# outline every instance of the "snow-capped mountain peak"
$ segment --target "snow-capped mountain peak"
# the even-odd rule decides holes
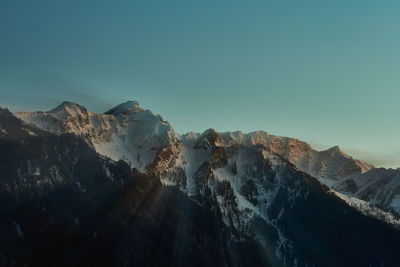
[[[108,156],[114,160],[124,160],[131,164],[131,166],[144,171],[148,165],[152,164],[157,155],[164,147],[169,146],[177,141],[177,135],[167,121],[164,121],[161,116],[150,111],[140,107],[138,101],[127,101],[102,114],[90,112],[84,107],[74,103],[66,102],[47,112],[19,112],[14,115],[26,122],[34,125],[41,129],[57,134],[72,133],[83,137],[95,148],[97,152],[104,156]]]
[[[80,105],[70,102],[66,101],[61,104],[55,108],[46,113],[56,118],[61,121],[65,120],[69,117],[86,117],[88,116],[88,112],[86,108]]]
[[[120,104],[106,112],[103,114],[118,116],[116,115],[123,114],[127,114],[133,112],[139,112],[143,111],[143,108],[141,108],[138,101],[134,100],[135,101],[128,101],[124,103]]]
[[[326,150],[327,152],[334,153],[340,153],[342,152],[339,146],[337,145],[335,146],[334,146]]]
[[[199,148],[208,149],[215,146],[217,142],[217,140],[219,136],[214,129],[211,128],[206,130],[198,137],[196,144],[195,142],[194,148]]]

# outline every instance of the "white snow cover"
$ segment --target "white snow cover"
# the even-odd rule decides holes
[[[252,218],[255,215],[260,215],[261,213],[259,209],[255,207],[252,203],[247,200],[246,197],[241,194],[240,193],[238,187],[240,186],[241,180],[240,182],[241,176],[235,175],[232,172],[232,170],[229,165],[225,166],[225,167],[214,170],[214,174],[217,180],[220,181],[224,180],[230,182],[236,198],[239,210],[243,212],[247,212],[251,215],[250,218],[246,216],[247,220]]]
[[[365,173],[354,173],[349,175],[338,181],[324,181],[324,183],[329,183],[329,187],[333,189],[349,196],[365,200],[371,203],[393,210],[400,216],[400,169],[393,169],[375,168]]]
[[[169,170],[173,172],[175,168],[182,168],[186,176],[186,192],[191,196],[196,194],[194,177],[197,170],[210,156],[210,150],[204,149],[193,149],[201,134],[191,132],[183,135],[176,134],[171,126],[158,115],[140,107],[138,101],[127,101],[102,114],[90,112],[80,105],[69,102],[65,102],[54,109],[47,112],[22,112],[14,114],[19,118],[40,128],[57,134],[72,133],[82,136],[94,147],[99,154],[109,157],[114,160],[124,160],[141,171],[146,171],[146,167],[153,162],[159,152],[164,148],[179,143],[176,150],[177,157],[175,162]],[[271,135],[263,131],[252,132],[247,134],[238,131],[232,132],[216,133],[216,139],[213,145],[225,147],[235,145],[252,146],[256,145],[264,147],[263,152],[264,157],[268,157],[274,166],[279,166],[280,159],[274,156],[276,154],[287,159],[299,169],[317,178],[323,183],[331,188],[348,196],[366,200],[380,205],[386,208],[391,209],[400,214],[400,170],[375,169],[370,165],[357,160],[345,154],[337,146],[325,151],[317,151],[311,148],[307,143],[291,138]],[[214,170],[214,174],[217,179],[225,180],[229,179],[235,192],[239,208],[257,213],[257,208],[253,207],[251,203],[245,200],[238,190],[241,183],[246,177],[245,166],[252,164],[242,150],[237,157],[238,174],[233,176],[229,167]],[[273,198],[276,192],[272,191],[265,192],[258,188],[262,193],[259,200],[271,203],[267,200]],[[353,182],[356,186],[355,192],[348,184]],[[162,180],[166,184],[175,184],[170,181]],[[210,134],[213,130],[209,130],[204,133]],[[41,170],[35,170],[36,174]]]
[[[87,111],[84,107],[74,103],[68,102],[63,102],[62,104],[52,110],[46,113],[61,121],[65,121],[68,117],[72,117],[75,118],[80,116],[83,117],[86,115]]]
[[[73,103],[65,102],[49,112],[22,112],[14,114],[19,118],[40,128],[57,134],[68,133],[73,133],[85,137],[94,147],[99,154],[109,157],[114,160],[125,160],[137,169],[144,171],[147,165],[153,162],[155,156],[159,149],[171,143],[176,141],[178,137],[168,122],[163,121],[159,115],[155,114],[149,110],[145,110],[140,107],[137,101],[128,101],[112,109],[105,114],[98,114],[89,112],[83,107]]]
[[[40,128],[59,134],[69,132],[88,137],[98,152],[115,160],[123,159],[142,171],[154,158],[157,149],[177,140],[196,140],[200,135],[195,133],[178,136],[167,122],[164,122],[160,116],[140,107],[138,101],[128,101],[115,107],[103,114],[98,114],[90,112],[80,105],[69,102],[65,102],[51,111],[45,112],[22,112],[14,114],[19,118]],[[319,152],[311,148],[308,144],[296,139],[271,135],[263,131],[258,131],[247,134],[238,131],[232,132],[219,133],[215,145],[228,146],[232,144],[251,145],[263,145],[271,151],[286,158],[300,169],[317,178],[330,178],[335,179],[343,177],[356,171],[363,173],[370,170],[372,166],[353,159],[335,147],[328,150]],[[190,160],[193,156],[185,144],[184,150]],[[193,168],[187,167],[188,174],[193,173]]]
[[[267,148],[271,151],[286,158],[298,168],[303,171],[308,173],[313,176],[319,178],[323,178],[338,179],[354,172],[359,172],[364,173],[373,168],[373,166],[354,159],[340,150],[338,146],[333,147],[325,151],[317,151],[312,149],[310,145],[306,143],[293,138],[271,135],[263,131],[257,131],[246,134],[236,130],[236,132],[227,132],[219,133],[216,141],[216,145],[223,146],[228,146],[233,144],[250,145],[261,145]]]
[[[371,203],[357,198],[348,196],[344,194],[331,190],[334,194],[346,202],[346,203],[360,211],[365,215],[372,216],[385,221],[391,224],[396,225],[400,225],[400,220],[395,217],[394,215],[389,212],[386,212],[378,208]]]
[[[399,226],[400,222],[395,216],[376,207],[374,203],[393,210],[400,213],[400,169],[396,170],[376,169],[372,166],[357,160],[342,152],[337,146],[325,151],[316,151],[307,143],[291,138],[271,135],[263,131],[257,131],[246,134],[238,131],[218,133],[210,129],[201,134],[192,132],[182,135],[176,134],[172,127],[158,115],[140,107],[138,101],[128,101],[117,106],[102,114],[93,113],[74,103],[66,102],[49,112],[23,112],[14,114],[19,118],[40,128],[58,134],[71,133],[84,137],[98,153],[114,160],[123,160],[141,171],[148,171],[147,167],[159,157],[162,151],[173,155],[173,160],[162,158],[163,162],[156,167],[162,167],[165,175],[160,175],[163,184],[169,186],[177,186],[201,206],[196,197],[199,192],[197,176],[199,168],[211,158],[213,147],[235,148],[236,152],[230,152],[228,163],[222,167],[212,169],[206,185],[215,195],[225,223],[228,225],[233,222],[233,226],[245,231],[255,217],[265,220],[276,231],[278,238],[275,250],[277,258],[283,257],[282,251],[293,245],[279,225],[279,220],[300,198],[307,199],[308,193],[301,190],[297,183],[286,189],[288,193],[286,207],[278,208],[277,214],[271,215],[269,211],[280,192],[288,178],[286,159],[300,170],[309,174],[332,189],[333,193],[342,199],[349,205],[356,208],[366,215],[373,216]],[[234,194],[235,214],[239,211],[238,218],[231,218],[232,207],[227,205],[223,195],[217,195],[216,185],[227,180]],[[270,180],[264,163],[270,163],[275,175],[271,184],[266,185]],[[243,189],[250,181],[256,189],[256,195],[250,195]],[[53,178],[59,177],[59,171],[55,167],[50,170]],[[33,166],[29,172],[39,175],[41,170]],[[77,181],[77,189],[85,193],[86,188]],[[185,180],[184,185],[180,184],[180,178]],[[107,169],[109,179],[114,179]]]
[[[183,168],[185,172],[187,179],[187,190],[189,196],[195,195],[195,187],[194,174],[203,163],[208,160],[210,155],[210,151],[202,149],[193,149],[193,148],[198,137],[198,135],[189,134],[181,137],[180,139],[183,144],[183,149],[181,153],[181,157],[180,164],[178,163],[177,165]]]

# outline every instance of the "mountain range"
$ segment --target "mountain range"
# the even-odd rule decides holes
[[[397,249],[400,244],[400,170],[378,168],[353,158],[336,146],[324,151],[316,151],[309,144],[296,139],[271,135],[261,130],[247,134],[240,132],[216,132],[212,128],[200,133],[177,134],[171,125],[160,116],[139,106],[138,101],[129,101],[111,109],[103,114],[94,113],[75,103],[65,102],[50,111],[12,113],[5,109],[0,109],[0,186],[1,210],[4,216],[1,220],[0,263],[7,266],[79,265],[136,266],[276,266],[397,266],[400,262]]]

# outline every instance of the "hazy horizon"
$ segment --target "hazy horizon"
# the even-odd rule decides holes
[[[398,101],[400,97],[400,68],[399,1],[380,3],[373,1],[337,1],[330,3],[315,1],[300,2],[260,1],[249,3],[238,1],[221,2],[153,1],[115,1],[111,4],[104,1],[7,1],[0,2],[0,106],[16,111],[48,110],[66,100],[78,103],[95,112],[104,112],[109,108],[127,100],[138,100],[141,106],[159,114],[171,124],[178,133],[192,131],[201,132],[211,127],[219,131],[248,131],[263,130],[276,135],[293,137],[308,142],[318,150],[338,145],[349,155],[379,167],[400,167],[400,143],[398,137],[400,131]]]

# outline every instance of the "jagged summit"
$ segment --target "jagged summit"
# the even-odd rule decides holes
[[[47,112],[50,115],[62,121],[66,119],[68,117],[76,117],[80,116],[82,117],[87,116],[87,112],[88,112],[86,108],[78,104],[72,102],[66,101],[64,101],[64,102],[55,108]]]
[[[207,149],[213,147],[217,141],[219,135],[218,134],[214,129],[210,128],[206,130],[199,136],[199,137],[194,147],[195,148],[200,148]]]
[[[86,108],[76,103],[67,101],[65,101],[61,103],[61,104],[49,111],[47,112],[53,112],[64,109],[72,109],[70,108],[77,109],[81,109],[86,110]]]
[[[337,145],[335,146],[334,146],[324,151],[329,152],[342,152],[339,146]]]
[[[133,112],[138,112],[143,111],[143,108],[140,107],[138,101],[134,100],[135,101],[128,101],[124,103],[120,104],[106,112],[104,114],[117,116],[117,115],[121,114],[125,114]]]
[[[341,148],[337,145],[332,147],[331,147],[325,150],[320,151],[320,153],[332,156],[336,155],[340,155],[347,158],[352,158],[349,156],[341,150]]]
[[[201,136],[210,137],[215,137],[219,134],[212,128],[208,128],[210,129],[206,129],[201,135]]]

